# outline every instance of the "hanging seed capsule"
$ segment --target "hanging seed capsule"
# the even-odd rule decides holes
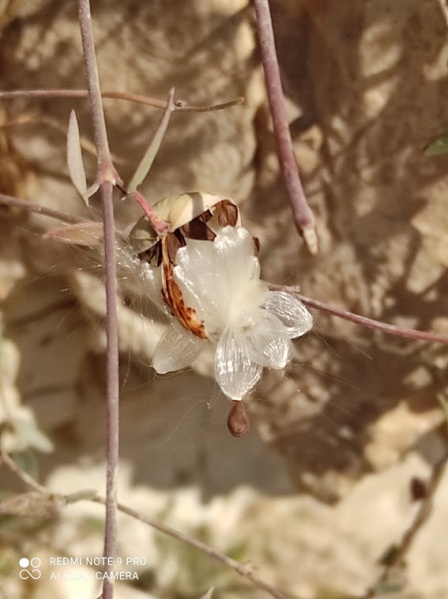
[[[228,428],[231,434],[235,437],[239,437],[243,436],[249,432],[250,428],[250,423],[249,418],[244,405],[242,401],[233,401],[232,406],[229,413],[227,423]]]

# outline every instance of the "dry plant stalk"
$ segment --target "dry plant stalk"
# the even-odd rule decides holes
[[[104,241],[106,300],[107,313],[106,322],[107,344],[107,444],[106,452],[107,466],[106,499],[106,513],[104,547],[104,555],[107,564],[105,572],[110,573],[113,567],[108,564],[115,558],[117,539],[117,497],[119,452],[119,363],[117,309],[116,305],[117,283],[115,252],[115,227],[112,198],[114,185],[120,180],[111,159],[101,95],[92,26],[92,19],[89,0],[78,0],[78,10],[85,66],[98,163],[98,168],[96,180],[99,186],[102,201]],[[113,599],[115,583],[106,576],[103,583],[102,599]]]

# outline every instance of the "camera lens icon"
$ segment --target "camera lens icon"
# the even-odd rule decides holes
[[[40,558],[33,558],[30,560],[24,557],[19,560],[19,565],[22,569],[20,571],[19,575],[22,580],[25,580],[31,578],[38,581],[42,574],[40,570],[41,562]]]

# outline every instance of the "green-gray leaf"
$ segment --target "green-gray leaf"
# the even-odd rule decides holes
[[[424,151],[426,156],[435,156],[444,154],[448,153],[448,133],[444,133],[432,140],[426,147]]]

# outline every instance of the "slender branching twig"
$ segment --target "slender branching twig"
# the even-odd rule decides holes
[[[5,100],[14,100],[20,98],[30,99],[55,98],[67,98],[78,99],[88,98],[88,90],[62,89],[36,89],[34,90],[22,90],[0,91],[0,101]],[[222,110],[244,103],[244,98],[239,97],[228,101],[212,105],[199,106],[189,105],[184,101],[178,99],[173,108],[173,112],[206,112]],[[161,109],[165,109],[166,105],[165,101],[136,94],[121,92],[105,91],[101,93],[101,97],[107,99],[125,100],[150,106]]]
[[[378,578],[367,590],[361,599],[371,599],[381,595],[384,588],[389,583],[393,584],[394,574],[401,571],[406,566],[406,559],[419,533],[431,515],[435,496],[447,471],[448,461],[448,451],[445,447],[445,452],[434,466],[429,480],[425,488],[423,486],[423,496],[419,497],[421,504],[410,525],[403,535],[400,542],[394,547],[391,555]],[[448,425],[448,412],[445,397],[441,394],[438,398],[445,415],[446,424]]]
[[[264,71],[267,93],[280,165],[287,188],[295,225],[302,236],[307,247],[311,254],[315,255],[318,251],[318,241],[313,213],[308,203],[300,178],[294,154],[291,135],[287,120],[284,98],[275,44],[272,22],[268,0],[254,0],[261,56]]]
[[[45,487],[41,485],[32,477],[19,466],[15,460],[11,458],[7,452],[0,450],[0,464],[2,463],[28,486],[33,489],[33,490],[46,495],[52,495]]]
[[[264,590],[276,599],[287,599],[287,596],[253,574],[250,566],[246,566],[218,551],[198,540],[194,539],[188,535],[169,526],[157,522],[149,518],[143,516],[134,510],[124,505],[119,503],[117,508],[123,513],[150,526],[155,529],[195,548],[212,558],[231,568],[259,588]],[[100,503],[104,503],[104,499],[97,496],[91,500]]]
[[[117,536],[117,496],[119,453],[119,366],[117,309],[116,305],[117,287],[115,252],[115,228],[112,198],[114,185],[119,182],[119,178],[111,160],[100,87],[93,34],[91,13],[89,0],[78,0],[78,10],[87,82],[98,161],[97,183],[100,187],[103,214],[107,317],[106,321],[107,341],[107,445],[106,450],[107,468],[106,513],[104,552],[107,564],[115,558]],[[113,578],[106,576],[103,583],[102,599],[113,599],[114,589]],[[106,565],[107,573],[111,572],[112,566]]]
[[[84,219],[72,216],[63,212],[23,200],[6,195],[0,193],[0,205],[8,206],[25,210],[29,212],[35,213],[50,217],[67,223],[74,224],[80,223],[84,221]]]
[[[119,511],[149,526],[154,529],[196,549],[213,559],[232,569],[255,586],[265,591],[275,599],[287,599],[288,595],[276,589],[263,580],[254,575],[250,566],[244,565],[185,533],[146,517],[124,504],[118,503],[117,506]],[[7,467],[27,485],[35,491],[50,499],[54,499],[58,505],[67,505],[83,500],[87,500],[106,505],[107,501],[92,490],[81,491],[66,495],[54,493],[38,483],[29,475],[5,452],[0,452],[0,461]]]
[[[382,594],[383,587],[393,581],[394,573],[405,567],[405,562],[410,550],[411,549],[418,534],[422,529],[431,514],[435,495],[440,487],[440,484],[446,471],[448,460],[448,455],[447,451],[440,461],[434,466],[425,495],[421,500],[421,504],[411,524],[403,535],[401,540],[394,549],[392,556],[387,562],[379,577],[374,583],[366,592],[362,599],[371,599]]]

